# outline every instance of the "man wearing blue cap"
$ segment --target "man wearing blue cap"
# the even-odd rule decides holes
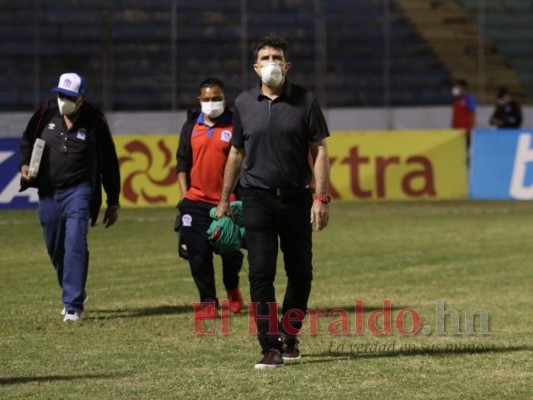
[[[93,226],[97,220],[102,200],[102,184],[107,196],[107,207],[103,221],[106,228],[116,223],[119,205],[120,177],[118,158],[108,124],[102,111],[85,101],[86,83],[83,77],[76,73],[65,73],[60,76],[58,86],[52,89],[58,98],[47,101],[34,113],[25,130],[21,141],[19,167],[21,175],[21,191],[31,186],[38,188],[39,198],[38,212],[48,253],[56,271],[59,284],[62,289],[62,299],[64,306],[62,313],[64,322],[81,322],[81,317],[88,297],[85,288],[87,279],[89,255],[87,240],[89,220]],[[36,173],[33,163],[31,173],[29,167],[33,149],[37,139],[45,141],[40,163]]]

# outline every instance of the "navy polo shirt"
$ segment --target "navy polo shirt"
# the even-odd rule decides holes
[[[314,95],[302,87],[287,81],[283,94],[273,101],[262,94],[259,85],[239,95],[236,99],[233,120],[234,127],[232,141],[232,145],[239,149],[244,148],[246,155],[243,161],[240,182],[243,188],[286,189],[308,187],[312,178],[312,171],[309,161],[309,143],[319,141],[330,136],[324,116]]]

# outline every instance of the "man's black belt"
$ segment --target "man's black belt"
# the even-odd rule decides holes
[[[310,187],[290,188],[276,188],[272,189],[253,187],[251,188],[243,188],[243,190],[248,190],[261,192],[270,194],[279,197],[283,197],[301,195],[305,195],[310,194],[314,191]]]

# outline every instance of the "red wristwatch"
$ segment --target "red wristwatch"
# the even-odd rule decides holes
[[[325,204],[329,204],[331,200],[331,196],[328,194],[314,194],[313,197],[314,200],[316,200],[320,201]]]

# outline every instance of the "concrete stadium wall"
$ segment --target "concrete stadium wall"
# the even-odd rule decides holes
[[[444,129],[449,128],[451,117],[451,106],[429,106],[427,107],[400,107],[388,109],[380,108],[363,108],[326,109],[325,114],[330,130],[334,131],[347,130],[423,129]],[[186,111],[177,111],[175,112],[116,112],[107,114],[113,134],[172,134],[178,133],[186,117]],[[19,112],[17,113],[0,113],[0,137],[19,137],[24,129],[32,113]],[[493,106],[479,106],[477,114],[477,128],[489,128],[488,120],[493,110]],[[533,106],[523,106],[524,121],[523,128],[533,127]]]

